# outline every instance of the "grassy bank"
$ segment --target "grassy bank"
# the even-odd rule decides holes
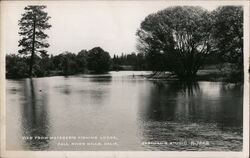
[[[222,82],[243,82],[243,75],[239,73],[233,72],[224,71],[216,69],[202,69],[204,70],[200,70],[197,72],[196,81],[205,81]],[[160,73],[155,73],[151,75],[145,76],[150,79],[163,80],[170,80],[168,81],[178,80],[178,78],[173,74],[169,72],[158,72]]]

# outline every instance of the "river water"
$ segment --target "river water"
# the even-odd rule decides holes
[[[239,84],[226,83],[220,82],[200,82],[190,85],[182,84],[178,82],[170,81],[149,80],[141,76],[150,72],[142,72],[124,71],[122,72],[112,72],[102,75],[77,75],[65,77],[61,76],[15,80],[6,80],[6,117],[7,121],[6,132],[6,142],[7,150],[82,150],[86,151],[109,150],[116,150],[125,151],[129,150],[144,151],[148,150],[153,151],[178,151],[182,150],[197,151],[242,151],[243,94],[243,86]]]

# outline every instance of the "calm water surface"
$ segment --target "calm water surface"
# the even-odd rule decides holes
[[[176,82],[149,80],[140,76],[149,72],[134,72],[113,72],[103,75],[80,75],[65,77],[61,76],[53,77],[13,80],[6,80],[7,139],[7,150],[124,150],[230,150],[237,151],[242,150],[242,138],[243,86],[238,84],[215,82],[201,82],[191,85],[186,85]],[[100,139],[104,136],[111,136],[107,139]],[[66,136],[73,136],[66,140]],[[33,139],[27,139],[27,137],[33,137]],[[39,137],[44,137],[44,139],[39,139]]]

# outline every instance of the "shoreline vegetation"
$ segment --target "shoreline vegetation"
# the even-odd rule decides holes
[[[56,56],[48,56],[45,63],[42,58],[37,57],[36,61],[37,61],[34,71],[33,77],[42,77],[65,76],[69,76],[81,74],[106,74],[112,71],[151,71],[147,66],[145,57],[141,54],[137,54],[133,53],[119,56],[115,55],[108,60],[108,69],[96,71],[89,68],[87,62],[89,61],[86,59],[80,58],[80,56],[87,57],[88,51],[84,50],[76,54],[68,52],[63,53]],[[196,77],[193,81],[201,81],[224,82],[235,83],[239,82],[243,82],[243,75],[233,71],[234,64],[226,63],[213,62],[212,65],[209,59],[206,64],[202,69],[198,70]],[[19,55],[11,54],[6,56],[6,79],[18,79],[29,78],[28,73],[28,58]],[[152,71],[151,75],[139,75],[150,80],[176,81],[180,80],[174,73],[167,71]],[[75,59],[82,59],[82,63],[78,60]]]
[[[232,77],[230,77],[230,74],[223,73],[223,74],[218,70],[207,70],[203,69],[205,70],[199,70],[197,73],[197,75],[194,81],[202,81],[221,82],[236,83],[240,83],[244,81],[242,80],[236,79]],[[170,72],[158,72],[156,73],[152,72],[152,74],[148,75],[137,75],[143,77],[144,77],[150,80],[155,80],[174,81],[179,81],[178,77]],[[50,71],[50,73],[45,76],[35,76],[35,78],[51,77],[60,76],[70,76],[82,74],[106,74],[110,72],[111,71],[109,71],[105,73],[96,73],[86,70],[85,73],[77,73],[69,75],[64,75],[62,71]],[[10,77],[6,76],[6,79],[21,79],[30,78],[28,77],[20,77],[18,78],[14,77]],[[113,71],[117,71],[115,72],[124,71],[144,71],[142,70],[110,70]]]
[[[47,6],[28,6],[24,8],[25,12],[19,22],[20,30],[19,34],[22,38],[19,42],[20,49],[17,56],[14,54],[6,55],[6,78],[16,78],[39,77],[63,75],[66,76],[84,73],[93,73],[100,74],[112,71],[134,70],[135,71],[153,71],[152,75],[146,77],[150,79],[177,80],[186,82],[201,81],[201,80],[212,81],[237,82],[243,82],[243,22],[243,8],[239,6],[223,6],[210,11],[201,7],[187,6],[173,6],[148,15],[141,23],[135,32],[137,38],[136,49],[138,53],[133,52],[129,54],[114,55],[112,58],[109,53],[100,47],[95,47],[90,50],[82,50],[77,54],[70,52],[64,52],[58,55],[48,55],[46,49],[50,45],[45,41],[49,37],[44,31],[52,27],[49,23],[50,17],[45,10]]]
[[[236,83],[240,83],[243,82],[242,79],[240,80],[230,77],[230,74],[223,73],[223,74],[218,70],[199,70],[195,79],[191,81],[194,81],[192,82],[199,81],[203,81],[220,82]],[[169,72],[162,72],[160,73],[154,74],[154,73],[150,75],[146,76],[145,77],[149,78],[147,79],[156,80],[175,81],[179,81],[179,80],[176,75],[173,74]]]
[[[230,74],[222,74],[221,71],[215,70],[199,70],[197,73],[196,79],[193,81],[203,81],[220,82],[239,83],[243,82],[243,80],[233,79],[235,78],[230,77]],[[173,81],[177,81],[179,80],[175,75],[170,72],[160,72],[156,73],[152,72],[152,74],[148,75],[137,75],[143,77],[144,77],[150,80],[156,80]],[[87,71],[84,73],[79,73],[68,75],[64,75],[62,71],[52,71],[48,74],[45,76],[35,76],[35,78],[51,77],[60,76],[70,76],[82,74],[106,74],[110,72],[111,71],[109,71],[105,73],[96,73],[85,70]],[[10,77],[6,76],[6,79],[21,79],[30,78],[28,77],[19,77],[21,78]],[[144,71],[142,70],[110,70],[113,71],[117,71],[115,72],[124,71]]]

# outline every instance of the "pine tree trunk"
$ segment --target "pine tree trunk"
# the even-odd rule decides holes
[[[34,60],[35,46],[35,36],[36,22],[36,18],[34,15],[33,33],[32,42],[32,49],[30,61],[29,78],[30,77],[32,77],[32,73]]]

